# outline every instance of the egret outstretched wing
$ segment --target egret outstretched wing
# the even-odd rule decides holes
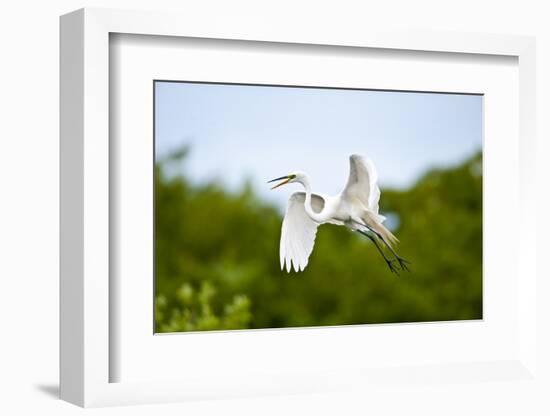
[[[309,257],[313,249],[317,230],[319,224],[312,220],[307,214],[304,207],[305,197],[305,192],[296,192],[290,196],[282,226],[280,245],[280,257],[281,269],[285,268],[289,273],[292,266],[295,271],[303,271],[307,265]],[[312,193],[311,198],[312,209],[316,212],[322,212],[325,202],[321,196]]]
[[[349,159],[350,163],[350,171],[348,181],[342,195],[350,200],[359,199],[366,208],[374,214],[378,214],[379,208],[380,190],[377,184],[378,175],[374,165],[370,159],[359,155],[351,155]]]

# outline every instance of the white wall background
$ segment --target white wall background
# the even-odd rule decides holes
[[[541,191],[539,245],[541,257],[545,257],[549,245],[542,240],[549,228],[545,213],[550,212],[548,193],[549,168],[544,165],[549,149],[550,81],[550,29],[547,2],[530,0],[471,0],[449,1],[434,0],[362,1],[302,1],[280,0],[258,1],[236,0],[229,1],[105,0],[72,1],[66,0],[13,0],[2,4],[0,15],[1,62],[0,67],[0,127],[1,131],[0,170],[2,197],[0,208],[0,315],[2,326],[0,348],[0,415],[47,414],[63,415],[81,413],[81,409],[57,400],[58,360],[58,16],[83,6],[143,9],[176,10],[193,14],[206,21],[211,13],[223,14],[230,20],[242,15],[261,16],[288,24],[327,26],[383,24],[387,26],[429,28],[443,30],[537,35],[538,75],[539,187]],[[535,390],[527,383],[522,386],[488,383],[484,385],[437,386],[437,395],[421,386],[396,396],[392,391],[376,397],[343,392],[325,395],[250,399],[92,410],[96,414],[111,415],[160,413],[169,415],[246,414],[423,414],[467,415],[472,414],[550,414],[547,392],[550,388]],[[550,296],[550,283],[542,281],[538,288],[541,316],[539,333],[543,340],[540,358],[548,376]]]

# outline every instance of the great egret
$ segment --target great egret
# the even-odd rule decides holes
[[[372,241],[392,272],[398,274],[397,262],[401,270],[408,270],[407,266],[409,262],[398,255],[391,246],[399,241],[383,224],[385,217],[379,214],[379,205],[380,192],[377,182],[377,172],[371,160],[359,155],[351,155],[349,159],[350,163],[350,174],[345,188],[339,195],[331,196],[311,192],[310,182],[306,174],[302,172],[297,172],[271,180],[267,183],[282,181],[270,189],[274,189],[289,183],[300,183],[304,188],[305,192],[294,192],[289,199],[282,227],[280,245],[280,259],[281,269],[285,268],[289,273],[293,267],[296,272],[304,270],[308,263],[309,257],[313,249],[318,226],[325,223],[329,223],[344,226],[367,237]],[[393,254],[394,258],[388,258],[376,240],[381,241]]]

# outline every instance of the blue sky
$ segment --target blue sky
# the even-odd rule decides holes
[[[181,170],[194,181],[200,183],[215,180],[233,190],[239,189],[247,179],[259,195],[283,208],[291,192],[299,189],[299,185],[290,185],[270,192],[266,180],[300,170],[309,174],[314,191],[330,194],[340,193],[348,178],[348,155],[355,153],[367,155],[376,165],[381,186],[408,187],[430,168],[448,166],[458,163],[482,148],[482,96],[468,95],[277,87],[157,82],[155,86],[156,121],[155,126],[156,153],[158,158],[185,144],[190,146],[191,152]]]

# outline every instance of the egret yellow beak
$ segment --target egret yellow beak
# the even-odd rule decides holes
[[[282,177],[276,178],[269,181],[267,182],[269,183],[281,180],[283,180],[282,182],[272,187],[271,190],[275,189],[283,185],[289,183],[292,178],[289,176],[284,176]]]

